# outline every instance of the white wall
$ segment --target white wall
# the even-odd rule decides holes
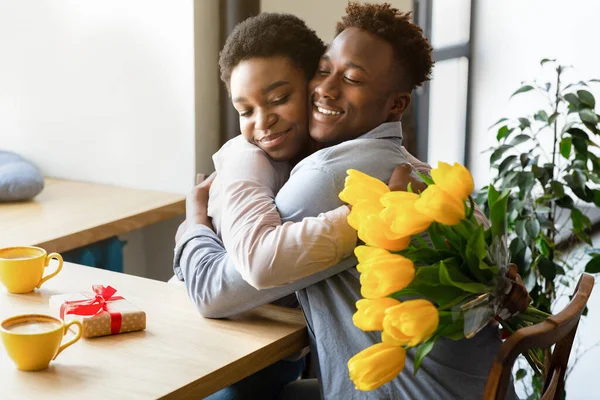
[[[261,11],[266,12],[282,12],[294,14],[306,21],[307,25],[316,31],[324,42],[329,43],[333,38],[335,25],[345,13],[345,8],[349,0],[261,0]],[[412,0],[388,0],[393,6],[403,11],[412,11]]]
[[[217,83],[218,21],[218,1],[118,0],[89,1],[71,0],[0,0],[0,148],[18,152],[39,165],[47,176],[147,189],[185,193],[191,186],[197,170],[210,171],[212,167],[210,156],[216,149],[218,137],[218,88]],[[138,274],[161,275],[171,265],[172,241],[178,219],[126,235],[129,242],[125,255],[128,270]],[[195,112],[202,123],[195,130]],[[200,28],[195,32],[195,21]]]
[[[473,97],[473,142],[471,150],[472,169],[478,188],[487,182],[490,172],[488,167],[489,153],[481,154],[482,150],[495,143],[495,132],[486,129],[502,116],[520,116],[525,111],[536,111],[531,108],[544,103],[534,95],[526,94],[515,97],[509,104],[508,99],[524,80],[540,79],[541,83],[547,74],[541,70],[539,62],[544,58],[556,58],[564,64],[576,67],[565,76],[575,79],[600,78],[600,53],[596,50],[598,46],[598,16],[600,12],[600,2],[593,0],[572,0],[568,2],[561,0],[506,0],[501,2],[495,1],[477,1],[477,21],[474,44]],[[596,85],[592,90],[599,101],[600,86]]]

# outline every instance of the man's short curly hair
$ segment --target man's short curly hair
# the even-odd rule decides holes
[[[407,75],[404,81],[409,87],[407,89],[412,90],[420,86],[426,81],[430,80],[433,65],[432,54],[432,48],[421,28],[410,21],[411,13],[399,11],[388,3],[374,4],[350,2],[346,9],[346,14],[336,26],[335,37],[345,29],[353,27],[361,29],[380,37],[392,45],[403,70]]]
[[[229,91],[230,80],[233,69],[241,62],[252,58],[281,56],[286,57],[298,68],[303,70],[307,79],[311,79],[315,72],[320,58],[325,50],[325,46],[314,30],[308,28],[304,21],[294,15],[279,13],[262,13],[245,20],[237,25],[229,36],[219,56],[219,62],[221,78]]]

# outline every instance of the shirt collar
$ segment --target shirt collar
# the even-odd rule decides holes
[[[383,123],[370,131],[358,137],[358,139],[364,139],[368,138],[373,139],[389,138],[393,137],[402,139],[402,126],[400,121],[396,121],[390,122]]]

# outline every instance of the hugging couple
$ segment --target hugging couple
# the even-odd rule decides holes
[[[310,338],[310,360],[315,379],[297,379],[304,368],[305,357],[277,363],[209,397],[213,399],[450,399],[481,399],[490,366],[501,344],[496,328],[489,326],[469,340],[439,340],[415,377],[408,371],[374,391],[358,392],[349,377],[347,362],[353,355],[380,341],[379,332],[363,332],[352,324],[356,301],[361,298],[359,277],[353,252],[358,237],[346,220],[349,210],[337,196],[343,189],[347,169],[356,169],[388,183],[397,165],[409,164],[423,172],[429,168],[402,150],[402,114],[410,104],[412,91],[429,79],[433,65],[431,47],[420,28],[410,22],[410,15],[385,4],[349,4],[336,29],[335,37],[328,47],[299,18],[288,14],[262,13],[237,25],[220,53],[219,66],[232,102],[239,114],[241,135],[227,142],[214,156],[215,174],[193,189],[187,200],[186,220],[177,232],[174,271],[203,317],[225,318],[270,302],[281,304],[299,302],[306,319]],[[405,371],[413,370],[414,349],[407,352]],[[407,174],[405,170],[400,186],[406,187]]]

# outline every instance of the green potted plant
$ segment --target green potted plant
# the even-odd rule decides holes
[[[600,273],[600,249],[594,249],[590,237],[592,222],[587,215],[589,211],[600,206],[600,128],[595,99],[588,86],[600,81],[596,79],[576,82],[564,82],[564,72],[568,68],[548,58],[540,62],[543,68],[553,67],[554,77],[552,82],[533,82],[524,84],[510,96],[541,96],[547,100],[547,105],[538,109],[527,110],[525,115],[514,119],[502,118],[493,125],[498,144],[490,148],[490,166],[497,171],[491,183],[500,190],[510,191],[507,209],[511,262],[516,264],[533,300],[533,306],[549,313],[562,289],[571,285],[582,271],[578,261],[571,258],[568,249],[584,246],[588,259],[584,267],[586,273]],[[531,398],[536,398],[541,381],[534,377]],[[483,189],[478,197],[478,202],[485,208],[488,190]],[[526,370],[518,370],[517,379],[524,378]]]

